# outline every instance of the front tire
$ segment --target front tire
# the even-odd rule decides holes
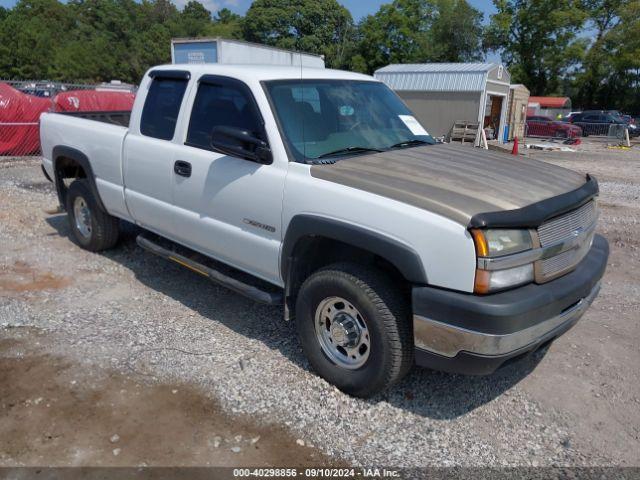
[[[413,362],[413,335],[408,301],[402,290],[394,285],[385,274],[375,269],[350,263],[339,263],[324,268],[311,275],[303,284],[298,294],[296,305],[296,321],[298,333],[303,349],[313,368],[322,377],[346,393],[360,397],[369,397],[387,388],[400,380],[409,370]]]
[[[85,179],[76,179],[69,186],[66,197],[66,207],[70,229],[75,240],[82,248],[95,252],[109,249],[117,243],[119,236],[119,220],[105,212],[99,207]]]

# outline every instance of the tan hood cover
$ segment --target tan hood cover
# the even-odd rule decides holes
[[[453,144],[439,144],[428,146],[409,148],[347,158],[332,164],[311,166],[312,176],[397,200],[442,215],[466,226],[474,214],[516,209],[580,188],[586,181],[586,176],[570,170],[539,161]]]

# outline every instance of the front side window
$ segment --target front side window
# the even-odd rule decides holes
[[[245,85],[231,79],[221,78],[201,82],[198,88],[191,115],[186,141],[187,145],[210,150],[211,136],[213,128],[219,126],[234,127],[248,131],[262,139],[262,122],[252,97]]]
[[[320,158],[346,156],[361,152],[386,150],[424,144],[436,143],[404,104],[387,86],[379,82],[342,80],[281,80],[265,82],[266,90],[274,107],[281,131],[295,160],[303,162]]]
[[[155,77],[152,81],[146,98],[142,113],[140,127],[141,134],[147,136],[165,140],[170,140],[174,137],[175,128],[183,97],[188,83],[188,79],[176,78],[169,78]]]

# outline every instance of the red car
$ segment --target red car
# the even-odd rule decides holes
[[[561,138],[574,138],[582,136],[582,129],[577,125],[555,120],[550,117],[544,116],[528,116],[526,123],[528,136],[550,137]]]

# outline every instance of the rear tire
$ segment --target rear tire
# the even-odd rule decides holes
[[[303,284],[298,294],[296,305],[296,324],[302,347],[314,370],[322,377],[346,393],[360,397],[369,397],[387,388],[400,380],[410,369],[413,363],[413,336],[409,302],[398,288],[381,271],[351,263],[337,263],[324,268],[311,275]]]
[[[69,186],[66,197],[66,207],[69,224],[74,240],[84,249],[95,252],[108,249],[116,245],[119,237],[119,220],[105,212],[99,207],[86,179],[76,179]]]

